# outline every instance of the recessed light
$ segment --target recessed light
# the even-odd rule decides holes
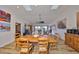
[[[32,11],[32,10],[31,6],[27,5],[22,6],[24,7],[26,11]]]
[[[34,5],[36,7],[39,5]]]
[[[55,5],[50,8],[53,10],[55,10],[59,8],[59,5]]]
[[[19,8],[19,6],[16,7]]]

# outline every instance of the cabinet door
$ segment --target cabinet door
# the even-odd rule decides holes
[[[77,39],[77,46],[76,44],[77,48],[77,51],[79,51],[79,36]]]
[[[74,36],[74,44],[73,48],[76,49],[77,49],[77,37]]]
[[[73,44],[74,36],[71,36],[71,47],[75,46]]]
[[[66,32],[65,35],[65,44],[69,43],[66,41],[68,41],[68,37]]]
[[[73,39],[73,47],[75,50],[75,36]]]

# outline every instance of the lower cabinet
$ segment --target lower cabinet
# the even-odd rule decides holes
[[[79,52],[79,35],[75,34],[65,33],[65,44],[66,44],[74,49]]]

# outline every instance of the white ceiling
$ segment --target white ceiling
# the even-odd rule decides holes
[[[28,11],[21,5],[20,4],[17,9],[17,6],[18,5],[5,5],[7,6],[3,5],[0,5],[0,9],[2,9],[12,13],[14,15],[16,15],[16,17],[23,20],[27,23],[27,21],[31,23],[35,23],[35,22],[39,21],[39,13],[41,16],[41,20],[45,21],[46,23],[50,23],[55,21],[55,20],[58,16],[59,14],[60,16],[61,12],[63,13],[65,11],[66,11],[68,6],[59,6],[57,9],[53,10],[50,8],[53,6],[49,5],[39,5],[37,6],[31,5],[32,11]]]

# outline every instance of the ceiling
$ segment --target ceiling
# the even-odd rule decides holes
[[[12,15],[16,15],[16,17],[23,20],[27,23],[27,21],[31,23],[34,23],[41,20],[47,22],[45,23],[50,23],[55,21],[55,20],[58,16],[58,14],[59,16],[62,11],[62,14],[65,10],[66,11],[68,6],[60,6],[56,9],[51,9],[52,5],[39,5],[37,6],[31,5],[32,11],[27,11],[24,7],[23,5],[17,5],[19,6],[15,5],[0,5],[0,8],[9,12],[11,12]],[[26,4],[25,6],[27,6]],[[39,16],[40,15],[42,16]],[[40,18],[41,18],[41,19],[40,20]]]

